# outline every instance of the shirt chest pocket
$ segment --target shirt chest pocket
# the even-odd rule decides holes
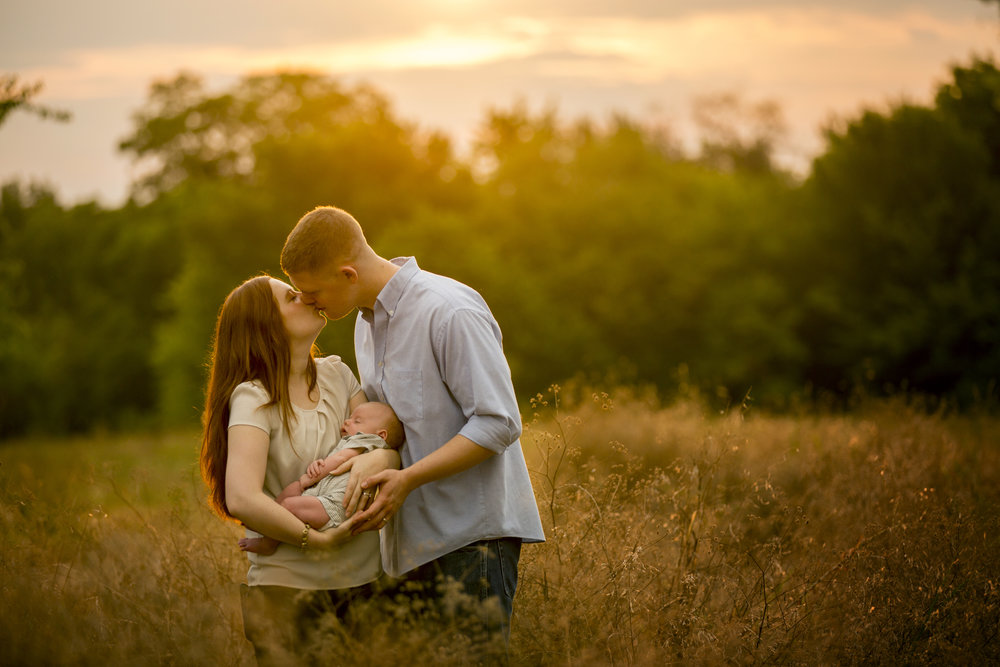
[[[404,424],[422,420],[424,411],[423,402],[423,395],[422,372],[418,369],[400,369],[386,372],[384,380],[385,395],[389,404]]]

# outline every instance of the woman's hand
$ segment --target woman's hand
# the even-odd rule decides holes
[[[352,529],[358,518],[353,516],[348,518],[338,526],[322,531],[310,530],[309,537],[307,544],[307,549],[311,551],[326,550],[342,544],[352,538]]]

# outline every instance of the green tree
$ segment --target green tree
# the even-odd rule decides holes
[[[40,93],[43,88],[43,83],[26,84],[19,81],[18,74],[7,74],[0,74],[0,125],[2,125],[11,112],[19,109],[36,115],[44,119],[51,119],[61,122],[65,122],[71,119],[71,114],[67,111],[55,109],[30,101]]]
[[[0,199],[0,268],[5,285],[0,302],[0,325],[4,332],[0,353],[0,423],[6,436],[30,430],[55,431],[83,431],[100,424],[113,426],[148,415],[155,404],[156,389],[148,353],[153,332],[162,314],[158,297],[175,268],[170,230],[131,206],[107,212],[91,202],[63,210],[51,192],[42,188],[23,188],[15,183],[4,186]]]
[[[469,205],[472,183],[468,170],[453,158],[450,144],[441,135],[423,134],[394,118],[386,98],[364,85],[348,90],[334,80],[317,74],[283,72],[246,77],[224,92],[208,92],[197,77],[187,74],[153,85],[148,103],[135,117],[136,129],[120,146],[133,156],[143,173],[135,184],[137,197],[170,221],[178,232],[182,265],[166,294],[171,314],[157,333],[154,359],[161,378],[161,411],[169,421],[191,421],[201,404],[204,365],[214,319],[226,293],[241,281],[263,271],[279,277],[278,256],[286,235],[300,215],[317,205],[332,204],[346,208],[363,221],[372,238],[388,225],[403,224],[420,208],[445,209]],[[353,341],[344,323],[329,326],[320,339],[321,348],[352,360]]]
[[[937,108],[956,122],[967,131],[977,135],[990,156],[991,165],[990,169],[993,177],[1000,178],[1000,71],[992,60],[975,59],[968,67],[957,66],[952,69],[953,80],[941,86],[935,98]]]
[[[815,161],[813,172],[804,190],[819,224],[803,268],[804,299],[811,310],[801,333],[813,349],[808,374],[827,385],[853,377],[938,393],[949,392],[966,385],[983,385],[1000,372],[998,362],[1000,283],[996,257],[1000,256],[1000,192],[991,164],[990,147],[982,138],[996,124],[997,112],[981,114],[980,95],[955,96],[953,83],[942,87],[937,110],[901,104],[886,115],[868,111],[841,130],[828,131],[828,151]]]
[[[696,99],[694,107],[694,119],[701,135],[701,141],[699,161],[715,169],[726,171],[741,171],[759,174],[768,174],[778,171],[773,160],[775,149],[785,133],[785,125],[780,107],[773,101],[749,103],[734,93],[704,95]]]
[[[722,173],[684,160],[663,133],[649,131],[621,116],[602,128],[587,122],[563,124],[552,109],[533,116],[520,103],[507,110],[492,110],[479,132],[479,162],[490,166],[476,213],[449,224],[453,234],[437,234],[419,246],[442,267],[464,267],[462,275],[486,294],[506,334],[505,343],[518,386],[531,394],[554,380],[577,375],[674,387],[679,367],[686,364],[699,383],[738,392],[759,381],[787,387],[799,349],[785,308],[786,292],[775,259],[781,245],[779,206],[789,189],[779,180],[740,173]],[[492,267],[487,256],[502,258],[500,266]],[[420,245],[416,228],[407,240]],[[433,245],[448,247],[437,255]]]
[[[300,207],[318,202],[356,198],[353,207],[381,213],[387,199],[374,197],[372,191],[407,187],[412,193],[425,193],[420,199],[439,195],[460,177],[461,166],[452,158],[450,144],[440,135],[423,136],[394,119],[388,100],[364,84],[348,89],[330,77],[305,72],[278,72],[245,77],[229,89],[215,94],[207,90],[199,76],[183,72],[171,80],[153,83],[146,105],[134,115],[135,132],[120,142],[120,150],[132,156],[141,175],[134,183],[137,195],[148,200],[185,182],[229,182],[274,189]]]

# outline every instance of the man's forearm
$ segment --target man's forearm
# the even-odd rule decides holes
[[[412,489],[427,483],[451,476],[473,467],[495,455],[493,451],[481,446],[461,435],[457,435],[437,450],[402,470],[407,481],[407,485]]]

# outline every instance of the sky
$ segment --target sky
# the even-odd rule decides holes
[[[734,92],[749,105],[772,100],[780,106],[787,130],[777,153],[783,166],[803,174],[823,147],[820,129],[834,118],[850,118],[864,108],[884,109],[897,102],[928,103],[953,65],[967,63],[973,55],[995,57],[1000,43],[998,5],[971,0],[373,0],[351,3],[315,0],[0,0],[0,73],[14,73],[24,82],[44,82],[36,103],[72,112],[72,121],[63,124],[15,111],[0,128],[0,181],[42,182],[51,186],[65,205],[95,198],[108,207],[123,203],[132,174],[130,160],[116,150],[119,141],[130,133],[133,113],[143,105],[151,84],[184,70],[199,74],[211,91],[222,90],[247,74],[290,68],[325,72],[349,85],[369,83],[389,98],[398,119],[450,135],[460,150],[468,146],[490,108],[506,109],[523,102],[533,113],[554,108],[566,122],[585,117],[599,123],[619,113],[651,126],[668,127],[682,142],[694,141],[693,105],[705,96]]]

